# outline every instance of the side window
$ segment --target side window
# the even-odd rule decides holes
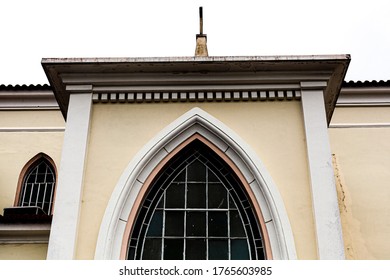
[[[51,215],[52,213],[54,193],[55,189],[56,177],[54,165],[49,157],[43,154],[39,154],[28,163],[23,170],[19,182],[18,192],[16,200],[16,206],[20,207],[31,208],[31,213],[35,210],[35,214],[42,214]]]

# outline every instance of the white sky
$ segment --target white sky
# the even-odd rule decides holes
[[[195,36],[199,31],[198,7],[203,5],[204,21],[204,32],[208,37],[209,56],[290,55],[351,54],[352,60],[345,80],[390,80],[390,0],[372,0],[368,1],[354,0],[242,0],[238,1],[220,0],[111,0],[107,1],[93,0],[1,0],[0,5],[0,84],[31,84],[48,83],[40,63],[42,57],[145,57],[168,56],[193,56],[195,49]]]

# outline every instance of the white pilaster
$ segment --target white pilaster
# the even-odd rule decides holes
[[[329,140],[323,92],[323,82],[318,83],[319,89],[313,82],[309,85],[301,84],[302,104],[306,137],[309,168],[311,183],[311,188],[317,239],[318,255],[319,259],[343,259],[345,258],[340,216],[339,211],[335,181]]]
[[[54,212],[49,242],[47,259],[74,259],[76,250],[76,244],[83,185],[84,168],[86,157],[92,102],[92,92],[87,93],[78,93],[70,94],[70,96],[64,140],[55,199]]]

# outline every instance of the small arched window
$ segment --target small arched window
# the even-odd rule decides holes
[[[37,213],[51,215],[52,213],[54,193],[55,189],[56,177],[54,162],[44,153],[39,154],[29,161],[23,169],[21,175],[19,182],[18,192],[16,200],[16,206],[21,207],[34,207],[38,210]]]
[[[214,152],[202,142],[195,140],[170,160],[154,179],[139,211],[129,238],[127,254],[127,259],[162,259],[199,260],[212,259],[216,260],[231,259],[265,259],[265,251],[260,226],[247,195],[240,181],[232,169]]]

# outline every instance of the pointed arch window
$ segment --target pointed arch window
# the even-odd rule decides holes
[[[199,140],[195,140],[170,160],[153,181],[139,211],[129,238],[127,254],[127,259],[191,259],[213,259],[217,260],[228,259],[265,259],[265,253],[260,224],[254,212],[249,199],[240,181],[232,169],[214,152]]]
[[[51,215],[52,213],[54,193],[55,189],[56,177],[55,169],[53,161],[49,157],[44,154],[39,154],[31,160],[26,165],[22,172],[19,189],[16,206],[23,207],[30,207],[39,210],[37,213]]]

